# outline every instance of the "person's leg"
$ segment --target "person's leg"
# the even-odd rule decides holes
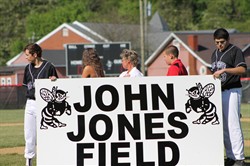
[[[233,153],[236,160],[244,160],[244,139],[241,126],[240,117],[241,93],[241,89],[239,88],[234,88],[236,89],[232,89],[232,90],[229,102],[230,103],[229,108],[229,112],[233,112],[232,113],[229,119],[232,121],[229,124],[229,129],[230,135],[229,135],[231,140],[232,148]]]
[[[26,105],[24,119],[24,127],[25,145],[25,152],[24,157],[25,157],[27,161],[25,161],[31,163],[30,159],[31,159],[35,156],[36,152],[35,153],[36,149],[36,108],[35,101],[33,100],[27,100]]]
[[[244,141],[240,120],[240,114],[241,94],[241,90],[240,88],[237,88],[233,89],[227,90],[222,94],[223,98],[223,115],[224,121],[223,119],[224,125],[224,142],[226,150],[227,157],[232,159],[235,160],[244,160]]]
[[[26,159],[26,166],[32,166],[32,159]]]
[[[227,159],[228,158],[234,159],[233,158],[232,149],[229,136],[229,129],[228,125],[229,119],[228,121],[229,102],[230,92],[227,90],[222,92],[222,103],[223,119],[223,130],[224,140],[224,144],[226,152]]]

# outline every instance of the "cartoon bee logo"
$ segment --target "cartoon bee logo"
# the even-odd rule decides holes
[[[219,123],[218,117],[216,111],[216,107],[213,103],[209,101],[209,96],[210,98],[213,94],[215,90],[215,85],[211,83],[208,84],[203,87],[202,87],[201,83],[199,83],[195,85],[197,86],[192,87],[186,91],[188,91],[189,100],[186,102],[185,107],[187,113],[190,113],[192,110],[196,112],[197,113],[202,113],[202,115],[196,120],[191,123],[196,124],[205,124],[209,122],[210,122],[214,125],[220,124]]]
[[[47,106],[43,108],[43,109],[41,112],[41,124],[40,129],[48,129],[48,126],[55,128],[60,127],[64,127],[67,125],[66,124],[59,121],[55,116],[61,116],[65,111],[67,115],[71,115],[71,107],[67,101],[66,100],[67,96],[67,92],[66,92],[62,90],[58,90],[57,87],[54,86],[51,91],[45,88],[40,89],[40,95],[43,100],[47,102]]]

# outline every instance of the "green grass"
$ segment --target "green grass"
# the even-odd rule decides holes
[[[245,122],[245,121],[241,123],[242,125],[242,127],[245,141],[246,140],[250,140],[250,121]],[[241,107],[241,112],[243,120],[245,118],[250,118],[250,104],[242,104]],[[249,145],[247,148],[245,145],[244,154],[245,152],[246,162],[246,166],[250,166],[250,149]]]
[[[24,110],[19,109],[17,110],[0,110],[0,123],[23,123],[24,119]]]
[[[1,136],[0,139],[0,148],[12,147],[23,146],[24,146],[24,129],[23,125],[19,125],[21,126],[1,126],[0,129]]]
[[[249,121],[245,122],[247,121],[243,121],[241,122],[244,136],[245,141],[246,140],[250,140],[250,123]],[[250,120],[250,104],[243,104],[242,103],[241,108],[242,119],[249,118]],[[249,151],[248,152],[247,154],[250,154],[250,150],[247,149],[245,149]],[[250,158],[250,155],[248,155],[249,156]]]
[[[19,125],[7,126],[0,126],[0,134],[1,132],[0,139],[0,148],[17,147],[23,146],[25,145],[24,138],[24,128],[23,124],[24,120],[24,110],[19,109],[17,110],[0,110],[0,124],[12,123],[16,123]],[[0,155],[0,166],[18,166],[25,165],[25,162],[24,155],[13,153],[15,154],[8,154]],[[36,165],[36,160],[35,158],[33,164]]]
[[[24,110],[0,110],[0,124],[7,123],[18,123],[19,125],[11,126],[0,126],[0,148],[8,147],[23,146],[24,146],[24,141],[23,124],[20,125],[23,121],[24,117]],[[25,165],[25,160],[23,156],[24,155],[14,154],[7,154],[5,155],[0,155],[0,166],[16,166]],[[244,121],[243,123],[242,121],[242,126],[245,140],[250,140],[250,121]],[[242,104],[241,109],[241,113],[243,118],[250,118],[250,104]],[[249,147],[245,147],[245,151],[246,161],[247,162],[246,166],[250,166],[250,147],[248,146]],[[34,159],[34,163],[36,162]]]
[[[5,155],[0,155],[0,166],[24,166],[25,164],[25,160],[23,155],[19,154],[9,154]],[[36,160],[34,160],[33,163],[34,166],[36,165]]]
[[[0,110],[0,124],[13,123],[17,123],[20,125],[8,126],[0,126],[0,131],[1,135],[0,140],[0,148],[10,147],[23,146],[24,146],[24,128],[23,124],[24,114],[24,110]]]
[[[250,104],[242,104],[241,107],[241,113],[243,118],[250,118]]]
[[[250,129],[249,125],[250,127],[250,122],[241,122],[243,132],[244,136],[245,141],[246,140],[250,140]]]
[[[22,165],[24,166],[25,164],[25,160],[23,155],[17,154],[9,154],[7,155],[0,155],[0,165],[3,166],[22,166]]]

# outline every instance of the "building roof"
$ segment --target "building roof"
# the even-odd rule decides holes
[[[77,25],[68,24],[66,23],[61,24],[63,25],[58,26],[58,27],[36,42],[38,44],[40,44],[44,42],[59,31],[64,28],[67,28],[81,37],[90,41],[93,43],[100,42],[97,40],[96,42],[95,38],[96,40],[95,36],[92,36],[86,32],[86,34],[82,32],[84,31],[78,27],[77,26]],[[7,64],[7,66],[23,66],[27,64],[26,62],[21,63],[19,64],[15,64],[13,65],[13,62],[17,60],[19,57],[23,55],[23,53],[21,52],[13,58],[9,60],[6,64]],[[85,35],[88,34],[89,36]]]
[[[170,31],[169,27],[168,26],[166,21],[159,15],[158,10],[152,17],[150,21],[149,22],[148,27],[149,25],[149,30],[151,33],[156,32]]]
[[[23,71],[24,69],[24,67],[15,67],[4,66],[0,67],[0,75],[6,75],[7,73],[7,75],[16,73],[16,71],[21,71],[19,70]]]
[[[66,58],[65,51],[63,50],[43,50],[43,55],[42,57],[50,62],[53,63],[54,66],[57,67],[66,67]],[[59,57],[61,58],[58,58]]]
[[[208,67],[210,67],[210,62],[211,62],[210,58],[212,53],[216,48],[213,41],[213,32],[215,31],[211,31],[207,30],[208,31],[201,31],[203,32],[197,31],[187,31],[183,32],[183,31],[172,32],[161,44],[146,61],[144,65],[148,66],[152,63],[167,45],[175,39],[176,40],[180,43],[198,60],[203,64]],[[250,45],[249,47],[250,41],[250,33],[239,33],[238,34],[236,30],[229,30],[230,36],[230,42],[238,47],[248,54],[250,56],[248,52],[250,51]],[[189,35],[196,35],[198,39],[198,50],[193,51],[189,46],[187,41]],[[250,61],[249,63],[247,58],[246,60],[247,64],[250,64]]]
[[[145,43],[145,47],[149,48],[148,49],[148,52],[146,56],[146,60],[149,56],[152,56],[153,52],[170,36],[171,32],[167,31],[168,32],[162,32],[148,33],[145,40],[146,40]]]
[[[173,31],[175,32],[168,31],[169,29],[167,24],[160,16],[158,12],[156,12],[148,23],[147,30],[145,36],[145,57],[146,61],[145,64],[146,66],[150,65],[163,49],[174,39],[180,43],[199,61],[206,66],[210,67],[210,57],[212,52],[215,48],[212,37],[214,30],[185,31]],[[140,25],[136,24],[128,25],[130,24],[120,24],[98,23],[93,23],[75,21],[71,24],[64,23],[45,36],[36,42],[39,44],[46,41],[48,39],[63,28],[67,28],[83,38],[93,43],[118,42],[130,42],[132,47],[130,47],[138,52],[142,51],[141,49]],[[244,51],[246,56],[250,56],[250,33],[238,33],[238,31],[234,29],[227,29],[230,34],[230,41]],[[54,63],[55,66],[66,66],[66,61],[65,50],[43,50],[43,57]],[[187,42],[188,35],[197,35],[198,39],[198,50],[193,51],[189,46]],[[13,65],[13,62],[17,60],[23,53],[18,54],[18,55],[7,62],[7,66],[23,66],[27,64],[27,62],[21,62],[17,64]],[[250,59],[248,63],[249,58],[246,58],[247,64],[250,64]]]
[[[45,41],[59,31],[64,28],[67,28],[83,38],[84,38],[94,43],[97,42],[94,39],[89,36],[88,36],[80,31],[79,30],[79,29],[72,26],[71,25],[71,24],[64,23],[62,24],[52,31],[42,38],[35,43],[40,44]]]
[[[196,54],[187,44],[187,43],[182,40],[180,40],[182,39],[175,34],[176,33],[171,33],[161,44],[154,52],[145,62],[145,66],[149,66],[159,55],[166,47],[166,46],[170,44],[174,39],[185,47],[191,54],[192,55],[203,64],[204,64],[204,65],[209,67],[211,65],[205,61]]]
[[[94,40],[96,41],[94,42],[92,43],[99,42],[109,42],[109,40],[105,39],[105,38],[98,34],[94,31],[90,29],[83,24],[77,21],[75,21],[71,24],[69,24],[72,28],[76,29],[83,34],[86,34],[84,35],[88,36]]]

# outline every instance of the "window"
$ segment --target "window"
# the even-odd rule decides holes
[[[11,85],[12,84],[11,79],[11,77],[8,77],[7,80],[7,85]]]
[[[69,32],[67,28],[63,28],[62,33],[63,36],[65,37],[69,36]]]
[[[205,66],[201,66],[199,70],[199,74],[202,75],[206,75],[207,73],[207,68]]]
[[[5,78],[1,78],[1,85],[6,85],[6,79]]]

